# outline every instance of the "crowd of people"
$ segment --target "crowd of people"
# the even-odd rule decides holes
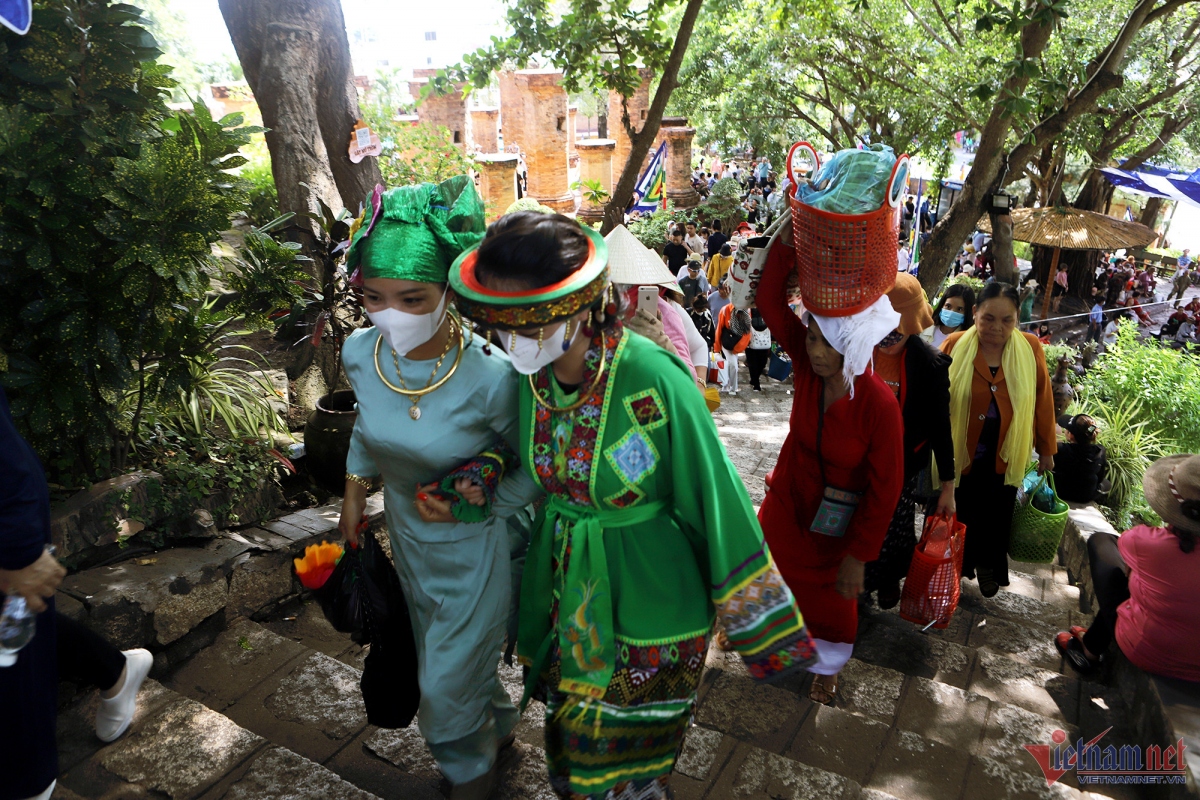
[[[860,602],[894,608],[917,543],[917,514],[955,515],[968,527],[962,568],[986,598],[1008,585],[1010,519],[1030,462],[1043,474],[1070,462],[1080,493],[1098,492],[1104,479],[1091,418],[1057,419],[1041,341],[1018,327],[1022,300],[1015,287],[993,280],[979,293],[954,285],[932,307],[916,278],[899,271],[894,288],[862,311],[842,318],[808,312],[790,279],[796,256],[786,235],[769,250],[755,299],[744,309],[730,302],[729,264],[754,227],[724,232],[719,221],[674,229],[661,260],[620,227],[606,238],[564,216],[527,211],[507,214],[489,226],[469,178],[389,190],[353,227],[348,256],[372,324],[348,337],[342,358],[359,406],[349,452],[340,531],[356,543],[370,486],[383,478],[388,537],[414,628],[420,688],[419,730],[458,800],[487,799],[497,782],[497,764],[530,697],[545,702],[545,764],[555,793],[574,800],[669,798],[670,776],[690,720],[709,644],[740,653],[753,679],[770,682],[803,670],[813,674],[807,695],[814,703],[836,704],[841,673],[854,651]],[[1115,641],[1135,663],[1165,674],[1200,680],[1200,640],[1191,611],[1199,599],[1200,456],[1163,459],[1146,474],[1146,496],[1165,524],[1090,543],[1101,611],[1092,627],[1061,633],[1055,643],[1080,672],[1093,671]],[[752,388],[760,389],[766,359],[774,348],[790,358],[793,402],[785,440],[758,510],[720,441],[711,416],[711,353],[726,354],[726,392],[737,393],[738,356],[744,352]],[[0,483],[0,590],[36,598],[51,595],[58,580],[43,551],[49,536],[45,481],[31,451]],[[19,742],[6,737],[0,760],[21,757],[39,746],[53,753],[53,622],[47,619],[50,641],[21,654],[17,673],[0,669],[0,703],[31,702],[42,726]],[[507,639],[525,668],[524,698],[514,706],[496,675]],[[498,481],[478,481],[464,465],[500,449],[513,454]],[[3,798],[37,797],[54,778],[52,763]],[[132,681],[113,660],[97,684],[125,693]],[[0,405],[0,442],[17,444],[6,406]],[[430,493],[430,480],[458,476],[448,497]],[[759,161],[752,180],[770,182],[770,164]]]

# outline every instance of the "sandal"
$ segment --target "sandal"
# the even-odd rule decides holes
[[[734,649],[723,628],[718,628],[714,635],[714,642],[719,650],[723,652],[729,652]]]
[[[1055,638],[1055,646],[1059,653],[1070,666],[1078,673],[1086,675],[1094,672],[1100,666],[1100,659],[1093,660],[1087,656],[1080,638],[1086,630],[1079,626],[1074,626],[1068,631],[1059,632]]]
[[[835,706],[837,689],[838,688],[836,676],[824,676],[814,675],[810,688],[809,695],[810,702],[831,707]],[[833,678],[832,685],[827,684],[823,682],[819,682],[819,678]]]

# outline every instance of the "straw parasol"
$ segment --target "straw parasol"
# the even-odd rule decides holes
[[[675,283],[676,278],[655,252],[644,245],[623,225],[618,225],[604,238],[608,247],[610,280],[614,283],[632,285],[660,285],[666,283]]]
[[[1113,250],[1150,244],[1158,238],[1158,234],[1150,228],[1139,223],[1128,222],[1087,210],[1058,206],[1031,209],[1017,209],[1012,211],[1014,240],[1054,248],[1044,302],[1043,317],[1047,316],[1062,249],[1091,250]],[[976,226],[985,233],[992,233],[990,218],[985,215]]]
[[[1032,209],[1017,209],[1012,211],[1014,240],[1055,248],[1072,249],[1113,250],[1150,244],[1158,237],[1157,233],[1145,225],[1121,220],[1099,213],[1073,208],[1058,206]],[[992,233],[990,219],[985,215],[976,226],[983,232]]]

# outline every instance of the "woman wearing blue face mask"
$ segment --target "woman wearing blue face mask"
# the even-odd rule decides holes
[[[934,309],[933,315],[934,323],[920,334],[921,338],[935,347],[939,347],[948,336],[956,332],[968,330],[973,325],[972,317],[975,300],[974,290],[966,284],[952,284],[946,291]]]
[[[452,473],[501,441],[517,445],[518,376],[499,347],[489,354],[449,307],[454,297],[447,287],[448,268],[458,254],[480,242],[485,228],[483,206],[468,176],[442,182],[374,192],[363,220],[353,232],[347,267],[361,273],[365,311],[375,326],[354,332],[342,350],[346,374],[357,395],[358,411],[349,452],[340,530],[347,540],[356,543],[368,489],[375,477],[384,477],[386,525],[415,633],[420,689],[419,728],[452,788],[453,800],[486,798],[494,784],[497,750],[510,743],[519,715],[497,677],[497,664],[509,617],[512,579],[508,517],[521,522],[525,505],[540,493],[526,473],[511,466],[486,512],[467,516],[484,521],[466,523],[433,502],[419,489]],[[461,477],[455,489],[467,495],[469,482]]]

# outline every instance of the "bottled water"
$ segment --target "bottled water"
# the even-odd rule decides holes
[[[6,597],[0,616],[0,668],[12,666],[16,661],[18,652],[34,637],[36,630],[36,616],[28,607],[24,598],[16,595]]]

